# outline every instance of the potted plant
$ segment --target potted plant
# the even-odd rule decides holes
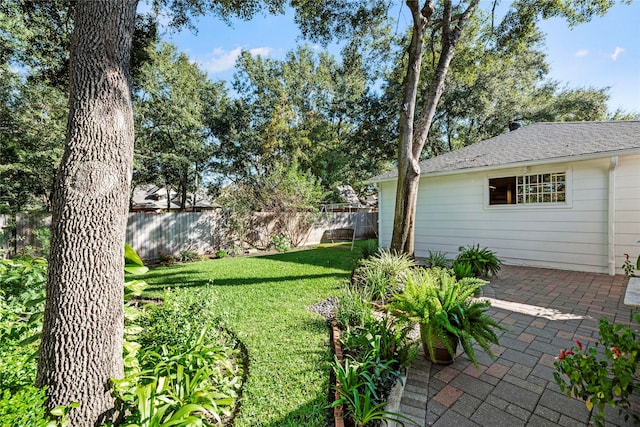
[[[417,269],[408,274],[403,293],[395,294],[389,307],[395,315],[420,324],[420,334],[426,357],[435,363],[442,364],[452,363],[456,353],[458,341],[473,364],[478,367],[476,355],[472,343],[477,342],[491,357],[490,343],[498,344],[498,338],[495,329],[503,329],[497,322],[486,314],[491,304],[486,300],[476,299],[472,296],[487,282],[476,278],[465,278],[458,281],[453,273],[440,267],[431,269]]]

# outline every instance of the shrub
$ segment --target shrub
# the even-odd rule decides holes
[[[180,261],[183,262],[191,262],[199,260],[200,257],[198,253],[194,251],[190,250],[184,250],[180,252]]]
[[[587,408],[592,414],[596,426],[603,426],[605,418],[605,406],[617,407],[620,414],[624,415],[626,421],[631,415],[636,423],[640,422],[640,417],[630,411],[630,403],[629,399],[638,386],[638,380],[635,375],[640,361],[640,334],[629,325],[613,324],[604,316],[599,322],[599,337],[594,347],[586,348],[580,341],[576,340],[576,346],[569,350],[561,350],[560,354],[556,359],[554,377],[561,390],[571,396],[583,399]],[[634,313],[635,322],[640,322],[640,314]]]
[[[278,235],[272,236],[270,243],[270,245],[274,248],[279,252],[285,252],[291,249],[291,244],[288,237],[287,238],[284,234],[280,234]]]
[[[366,259],[362,259],[355,268],[353,276],[353,285],[361,290],[362,294],[373,300],[385,300],[391,295],[401,290],[408,273],[415,266],[415,262],[405,254],[399,254],[393,253],[388,250],[379,250],[373,257]]]
[[[217,258],[223,258],[227,256],[227,252],[225,250],[221,249],[217,251],[216,252],[215,254]]]
[[[468,262],[471,266],[472,273],[476,277],[486,277],[490,275],[497,275],[501,267],[502,263],[497,257],[494,252],[485,247],[486,248],[480,248],[479,244],[459,248],[459,254],[454,262]]]

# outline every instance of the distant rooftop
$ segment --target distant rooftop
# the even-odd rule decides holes
[[[640,121],[613,121],[609,122],[553,122],[535,123],[459,149],[420,162],[421,175],[479,168],[514,166],[524,163],[567,160],[573,158],[615,155],[620,152],[635,151],[640,152]],[[397,178],[397,170],[371,178],[371,182],[384,181]]]

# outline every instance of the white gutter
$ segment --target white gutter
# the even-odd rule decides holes
[[[616,168],[618,164],[618,156],[611,156],[609,168],[608,191],[608,273],[613,276],[616,272],[615,239],[616,213]]]
[[[461,173],[480,172],[490,170],[497,170],[521,167],[529,167],[552,164],[599,159],[611,156],[615,153],[614,157],[636,154],[640,154],[640,149],[636,148],[621,150],[613,152],[603,152],[579,155],[559,157],[504,164],[484,166],[471,168],[455,169],[443,171],[421,173],[419,177],[433,177],[459,174]],[[394,181],[397,180],[397,175],[391,177],[379,179],[369,179],[363,183],[371,184]]]

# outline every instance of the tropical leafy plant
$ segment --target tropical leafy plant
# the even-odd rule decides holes
[[[454,262],[468,262],[471,266],[471,270],[475,277],[487,277],[490,275],[497,275],[501,267],[502,263],[495,253],[487,248],[480,248],[480,244],[475,244],[477,245],[463,246],[459,247],[459,253]]]
[[[554,377],[561,390],[569,396],[582,399],[591,413],[596,426],[603,426],[605,419],[605,406],[609,405],[614,408],[627,420],[631,416],[636,424],[640,422],[640,417],[630,410],[630,398],[639,385],[636,374],[640,360],[640,334],[633,326],[612,323],[604,316],[599,322],[599,337],[594,347],[586,347],[578,339],[573,349],[561,350],[560,355],[556,357]],[[640,314],[634,312],[633,316],[636,323],[640,323]]]

